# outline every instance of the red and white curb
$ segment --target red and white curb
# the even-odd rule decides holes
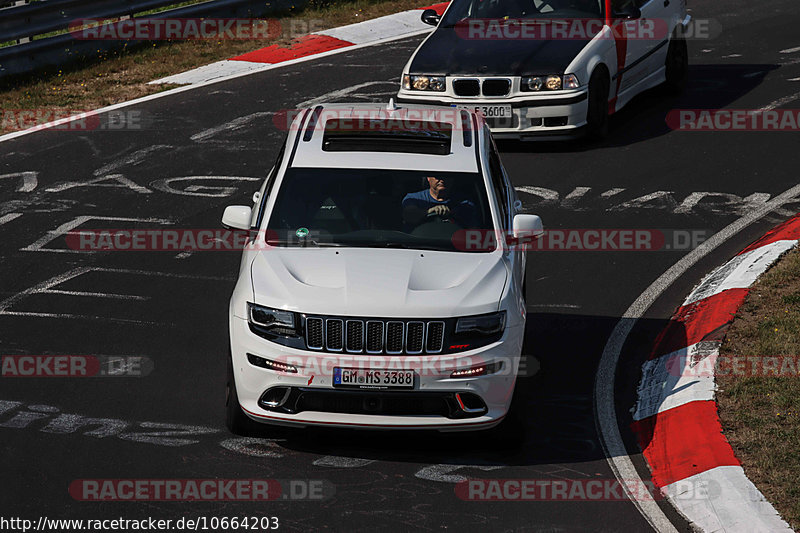
[[[653,482],[685,517],[707,532],[793,531],[747,477],[723,434],[717,411],[713,366],[727,327],[756,279],[783,254],[797,245],[800,238],[800,214],[791,219],[773,229],[728,262],[707,275],[686,299],[657,338],[649,360],[643,364],[632,428],[651,470]],[[681,497],[688,490],[700,486],[713,487],[713,493],[704,499]],[[703,365],[703,371],[696,371],[697,365]]]
[[[402,38],[430,32],[434,29],[421,21],[421,10],[432,8],[442,15],[449,3],[442,3],[427,7],[405,11],[345,26],[316,32],[297,39],[288,47],[273,45],[226,60],[220,61],[188,71],[149,82],[149,84],[168,84],[191,85],[204,83],[229,76],[267,70],[272,65],[355,46]]]

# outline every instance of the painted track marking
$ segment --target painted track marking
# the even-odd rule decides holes
[[[725,227],[678,261],[651,284],[631,305],[620,319],[609,337],[602,354],[595,380],[594,406],[595,410],[595,420],[608,463],[618,480],[640,479],[624,445],[617,423],[614,398],[615,373],[623,346],[636,323],[669,286],[701,259],[732,237],[776,208],[793,200],[800,194],[800,184],[784,192]],[[655,501],[650,498],[629,498],[655,530],[661,532],[678,532]]]

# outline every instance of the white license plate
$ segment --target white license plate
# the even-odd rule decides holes
[[[513,113],[511,105],[463,105],[462,108],[468,109],[477,113],[481,113],[485,118],[511,118]]]
[[[354,369],[334,367],[333,384],[336,387],[350,387],[376,389],[413,389],[415,373],[410,370],[382,370]]]

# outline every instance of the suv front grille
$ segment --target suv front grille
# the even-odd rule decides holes
[[[318,351],[379,354],[401,354],[442,353],[445,335],[445,322],[436,320],[427,321],[415,320],[328,318],[310,316],[305,318],[305,343],[307,349]]]

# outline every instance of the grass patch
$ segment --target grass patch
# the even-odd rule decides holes
[[[274,44],[285,45],[291,43],[290,28],[309,28],[314,31],[350,24],[426,5],[418,0],[351,0],[333,3],[328,0],[317,0],[304,10],[287,14],[280,19],[285,33],[272,39],[237,41],[230,40],[165,42],[116,51],[86,62],[72,64],[40,71],[35,74],[0,80],[0,132],[5,133],[18,129],[13,120],[13,110],[37,110],[80,111],[94,109],[159,92],[172,87],[160,85],[146,85],[150,81],[178,73]]]
[[[800,486],[796,482],[800,466],[800,379],[797,375],[773,377],[731,375],[717,376],[719,413],[725,435],[731,444],[747,475],[795,531],[800,528]],[[731,356],[800,356],[800,250],[794,250],[757,281],[737,314],[722,346],[721,354]]]

